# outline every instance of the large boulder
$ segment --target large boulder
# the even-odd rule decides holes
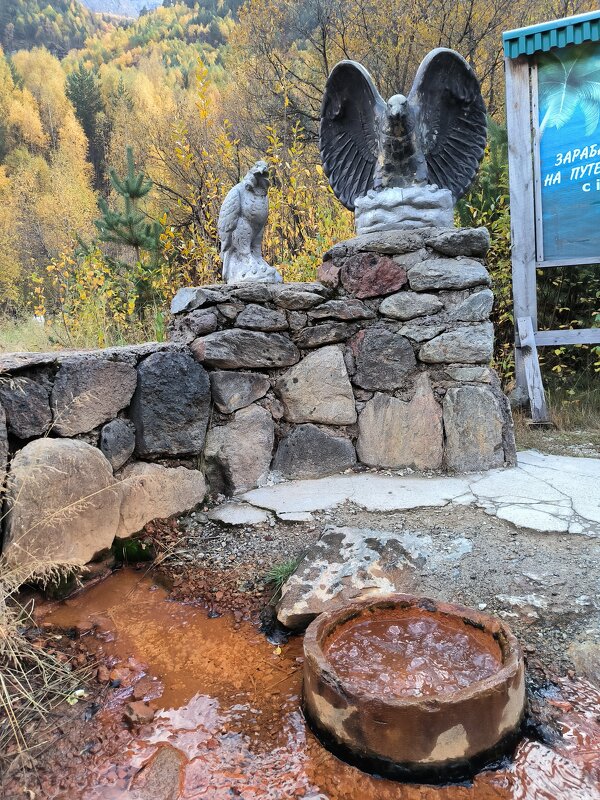
[[[76,356],[62,361],[54,382],[51,397],[51,404],[54,418],[52,430],[59,435],[68,437],[87,432],[116,417],[119,411],[128,406],[135,390],[137,377],[135,368],[130,364],[106,359],[83,356]]]
[[[52,413],[50,407],[50,394],[51,386],[50,381],[42,377],[35,380],[26,376],[14,375],[0,378],[0,401],[3,405],[6,413],[6,420],[9,432],[18,438],[24,440],[43,435],[50,429],[52,422]]]
[[[446,438],[445,458],[447,467],[451,470],[462,472],[485,470],[502,466],[506,460],[503,445],[503,429],[504,421],[501,407],[497,398],[489,388],[484,386],[465,386],[448,389],[443,404],[443,419]]]
[[[159,518],[167,518],[190,510],[203,501],[206,494],[206,483],[202,472],[184,467],[169,468],[156,464],[137,462],[127,466],[120,475],[123,491],[123,497],[120,509],[120,516],[116,536],[120,538],[126,538],[140,531],[148,521]]]
[[[119,469],[131,456],[135,448],[135,429],[131,421],[124,419],[118,418],[104,425],[101,431],[100,440],[100,449],[111,464],[114,470]]]
[[[286,335],[275,333],[269,333],[240,329],[229,329],[215,332],[205,337],[196,339],[190,346],[195,358],[201,363],[221,369],[270,369],[288,366],[296,363],[300,357],[299,350]]]
[[[346,470],[356,464],[356,455],[354,447],[350,440],[337,434],[335,430],[324,429],[311,424],[304,424],[298,426],[279,442],[272,469],[288,479],[317,478]]]
[[[267,376],[259,373],[231,371],[212,371],[210,375],[213,401],[220,412],[228,414],[247,406],[264,396],[270,388],[270,382]]]
[[[280,622],[287,627],[296,630],[303,629],[320,613],[333,610],[349,602],[377,595],[410,590],[413,578],[413,563],[399,533],[344,527],[325,529],[321,537],[308,552],[294,573],[283,586],[280,600],[277,606],[277,615]]]
[[[426,363],[441,363],[488,364],[493,354],[493,342],[494,332],[492,323],[488,322],[461,328],[443,333],[429,340],[421,347],[419,355],[421,360]]]
[[[351,342],[352,350],[356,360],[356,373],[353,379],[355,384],[366,390],[391,390],[405,386],[406,376],[416,368],[416,361],[413,349],[409,341],[403,336],[384,327],[375,326],[359,332]]]
[[[207,435],[204,453],[204,460],[206,475],[212,490],[229,495],[234,495],[258,486],[267,477],[270,466],[274,441],[274,425],[271,415],[263,408],[257,405],[251,405],[235,412],[224,424],[210,428]]]
[[[359,435],[357,443],[357,450],[360,461],[371,466],[398,468],[411,467],[421,470],[441,468],[443,452],[442,408],[433,395],[428,377],[423,374],[418,380],[413,398],[408,402],[380,393],[367,403],[359,417]]]
[[[141,362],[138,368],[137,386],[131,405],[130,415],[136,429],[136,450],[142,456],[197,454],[202,451],[209,417],[211,393],[208,373],[189,353],[180,351],[167,351],[153,354]]]
[[[301,362],[285,372],[275,384],[275,389],[284,406],[286,420],[297,423],[311,422],[335,425],[347,425],[356,422],[356,412],[354,398],[343,356],[340,350],[334,346],[327,346],[309,354]]]
[[[5,525],[4,554],[12,563],[25,563],[31,560],[69,562],[83,565],[112,544],[118,526],[121,497],[121,486],[115,482],[110,463],[98,449],[84,442],[70,439],[41,438],[29,443],[15,455],[12,461],[7,484],[7,506],[9,510]]]

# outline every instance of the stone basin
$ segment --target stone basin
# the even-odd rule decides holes
[[[397,594],[360,601],[320,615],[308,626],[304,641],[303,709],[309,724],[324,745],[340,757],[366,771],[401,780],[440,783],[471,777],[476,771],[512,751],[519,737],[525,706],[524,664],[521,649],[514,635],[502,621],[462,606],[409,595]]]

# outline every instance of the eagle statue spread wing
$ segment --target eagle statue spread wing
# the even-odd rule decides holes
[[[433,186],[450,191],[454,203],[466,192],[473,180],[484,152],[486,137],[486,112],[478,80],[468,63],[455,51],[439,48],[430,52],[421,63],[408,97],[396,94],[386,103],[377,90],[367,70],[355,61],[342,61],[335,66],[327,81],[321,109],[320,145],[323,167],[336,196],[349,210],[354,210],[356,200],[372,190],[378,191],[394,187]]]

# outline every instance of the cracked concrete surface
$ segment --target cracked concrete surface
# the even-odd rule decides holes
[[[486,512],[518,527],[541,532],[582,534],[595,537],[600,536],[600,459],[549,455],[530,450],[518,453],[518,465],[511,469],[501,469],[453,477],[397,474],[380,472],[348,473],[320,479],[291,481],[263,487],[245,493],[241,498],[256,507],[274,511],[277,515],[322,511],[350,502],[368,511],[379,512],[446,506],[450,504],[483,508]]]

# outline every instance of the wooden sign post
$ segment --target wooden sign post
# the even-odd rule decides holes
[[[517,386],[528,392],[533,422],[546,422],[548,417],[536,347],[575,344],[600,344],[600,328],[538,331],[536,287],[536,269],[600,263],[600,10],[590,13],[507,32],[503,35],[506,78],[506,110],[508,137],[516,375]]]

